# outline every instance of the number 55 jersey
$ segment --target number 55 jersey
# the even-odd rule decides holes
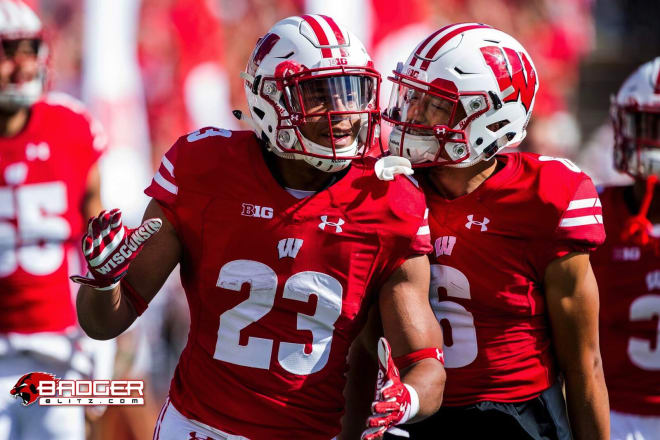
[[[570,161],[526,153],[511,153],[497,156],[499,170],[470,194],[451,200],[440,197],[427,178],[422,181],[429,208],[429,222],[433,244],[430,302],[443,329],[447,379],[442,405],[463,406],[483,401],[518,402],[534,398],[554,383],[557,374],[552,352],[552,344],[543,286],[546,266],[553,260],[575,251],[585,252],[602,243],[605,237],[599,200],[591,180]]]
[[[49,94],[32,106],[29,120],[24,129],[13,137],[0,137],[0,334],[17,333],[60,332],[75,325],[76,321],[69,279],[69,266],[72,261],[79,261],[79,245],[85,221],[82,211],[87,185],[88,174],[106,146],[106,139],[97,123],[85,112],[80,103],[62,94]],[[1,353],[7,344],[0,344]]]
[[[146,193],[159,201],[183,245],[181,277],[190,307],[191,329],[170,388],[171,403],[186,417],[229,433],[255,439],[285,439],[298,438],[327,440],[339,433],[348,348],[363,325],[369,304],[373,303],[379,287],[407,257],[431,251],[423,193],[410,179],[400,176],[392,183],[378,181],[373,172],[373,161],[353,164],[344,177],[328,188],[299,201],[278,184],[265,164],[262,149],[253,133],[206,128],[182,138],[169,150]]]

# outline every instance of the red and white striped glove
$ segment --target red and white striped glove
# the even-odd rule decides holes
[[[385,338],[381,337],[378,343],[378,355],[379,369],[374,402],[372,404],[372,415],[367,420],[367,429],[362,433],[361,440],[372,440],[380,438],[388,431],[392,434],[408,437],[407,432],[393,427],[404,423],[416,415],[419,409],[419,398],[414,388],[401,382],[399,372],[392,358],[390,345]]]
[[[88,277],[76,276],[70,276],[71,280],[79,284],[84,284],[99,290],[113,290],[126,273],[130,262],[135,259],[148,239],[158,232],[163,222],[157,218],[146,219],[139,228],[131,229],[123,226],[119,208],[108,212],[103,210],[98,216],[89,219],[87,232],[82,240],[82,250],[88,265],[89,271]]]

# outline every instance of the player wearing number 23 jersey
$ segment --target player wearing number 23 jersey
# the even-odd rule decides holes
[[[366,309],[362,306],[375,300],[370,294],[406,257],[430,251],[429,236],[424,227],[424,195],[405,177],[390,185],[377,179],[369,165],[354,164],[340,182],[308,199],[297,200],[276,183],[264,162],[261,149],[252,132],[231,132],[209,128],[180,139],[164,158],[160,171],[146,192],[160,202],[183,243],[185,257],[181,267],[181,277],[191,309],[191,332],[171,385],[170,398],[173,405],[188,418],[251,438],[325,438],[322,433],[337,430],[342,409],[343,374],[349,345],[363,325]]]
[[[77,302],[82,327],[95,337],[108,339],[120,334],[142,313],[174,267],[180,263],[181,280],[190,308],[192,328],[172,381],[169,398],[163,407],[153,435],[156,440],[178,440],[191,435],[233,440],[288,439],[329,440],[340,433],[348,349],[361,330],[373,304],[379,308],[384,338],[380,345],[390,382],[374,400],[386,405],[376,420],[379,429],[431,414],[440,406],[445,374],[439,353],[442,342],[441,330],[428,302],[429,263],[426,255],[431,249],[424,196],[416,180],[400,175],[391,183],[377,179],[373,159],[364,156],[373,143],[380,112],[377,104],[379,77],[360,41],[328,16],[306,16],[282,19],[258,42],[243,76],[252,119],[236,111],[237,118],[249,121],[255,131],[232,131],[207,127],[180,138],[166,154],[146,194],[152,197],[142,226],[131,230],[122,225],[120,211],[110,211],[94,218],[82,245],[92,276],[71,278],[82,285]],[[399,376],[390,359],[407,355],[422,356],[422,361]]]

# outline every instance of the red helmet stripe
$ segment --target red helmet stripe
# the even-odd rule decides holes
[[[411,66],[414,67],[418,57],[420,56],[422,51],[426,46],[428,44],[439,34],[443,32],[453,26],[455,26],[455,24],[451,24],[443,27],[436,31],[430,35],[419,45],[418,49],[415,53],[415,56],[412,61]]]
[[[319,23],[313,16],[309,15],[303,15],[302,17],[311,27],[317,38],[319,45],[324,46],[329,46],[329,41],[322,27]],[[326,47],[321,49],[321,53],[324,58],[332,58],[332,51],[330,48]]]
[[[326,22],[332,30],[337,40],[338,45],[346,45],[346,40],[341,30],[333,18],[325,15],[320,15]],[[346,57],[347,55],[345,48],[340,48],[340,53],[342,57]]]
[[[656,94],[660,94],[660,67],[658,70],[657,78],[656,76],[654,91]]]
[[[435,55],[441,48],[444,44],[455,36],[466,31],[474,29],[485,28],[490,28],[490,26],[478,24],[472,24],[474,25],[462,26],[449,32],[436,42],[426,54],[423,58],[428,58],[421,63],[420,69],[427,70],[431,62],[427,59],[432,59]]]
[[[339,45],[343,45],[346,44],[346,40],[341,30],[333,18],[330,17],[325,15],[320,15],[328,24],[332,30],[336,38]]]

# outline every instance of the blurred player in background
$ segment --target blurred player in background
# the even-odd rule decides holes
[[[432,256],[430,302],[444,331],[447,379],[443,406],[437,414],[417,424],[406,425],[413,439],[429,438],[432,432],[440,437],[474,439],[490,438],[494,432],[503,438],[564,439],[581,439],[607,439],[609,426],[607,393],[602,370],[598,337],[598,291],[589,260],[589,252],[605,239],[598,196],[590,178],[568,160],[527,153],[498,154],[503,148],[518,145],[525,136],[538,87],[538,77],[529,53],[510,35],[477,22],[445,26],[424,39],[394,73],[391,100],[382,117],[394,126],[388,142],[391,152],[409,159],[418,168],[416,173],[427,196],[431,234],[435,249]],[[565,379],[568,421],[560,379]]]
[[[611,415],[611,435],[613,440],[647,440],[660,438],[660,198],[656,195],[658,179],[660,175],[660,57],[642,65],[624,82],[619,91],[612,99],[612,114],[615,135],[614,164],[618,171],[626,173],[635,179],[633,185],[604,187],[600,193],[607,236],[606,244],[593,254],[592,263],[600,288],[601,302],[600,337],[603,342],[603,364],[610,397]]]
[[[9,392],[23,374],[38,371],[50,372],[60,378],[76,378],[91,372],[90,358],[82,354],[79,342],[81,334],[77,326],[69,274],[80,267],[78,247],[86,218],[100,212],[99,176],[96,163],[106,144],[98,124],[91,119],[80,103],[64,95],[43,94],[47,78],[48,51],[40,21],[31,9],[20,1],[2,0],[0,4],[0,439],[84,439],[83,406],[42,407],[34,405],[27,409],[10,399]]]
[[[153,436],[158,439],[207,438],[218,439],[328,439],[339,433],[347,349],[364,324],[370,304],[379,303],[385,335],[392,343],[380,342],[381,363],[389,381],[382,390],[382,401],[391,398],[379,421],[386,428],[409,419],[431,415],[440,406],[445,372],[437,357],[443,338],[427,299],[430,247],[423,194],[412,181],[400,175],[391,184],[375,178],[373,160],[359,161],[373,143],[379,119],[378,95],[380,79],[360,41],[328,16],[310,15],[283,19],[260,39],[242,75],[251,118],[236,114],[253,125],[254,133],[207,127],[180,138],[168,152],[146,193],[153,198],[146,210],[143,225],[133,231],[122,225],[120,211],[105,212],[93,220],[83,245],[92,277],[72,277],[82,285],[78,297],[78,315],[85,330],[93,338],[106,339],[120,335],[146,308],[176,264],[181,263],[181,278],[191,310],[191,330]],[[400,379],[392,363],[392,356],[423,358]]]

